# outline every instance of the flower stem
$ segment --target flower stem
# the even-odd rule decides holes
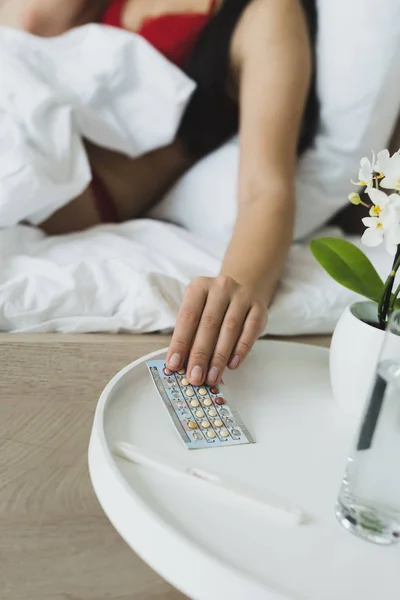
[[[399,284],[396,289],[392,297],[389,307],[389,312],[390,314],[393,310],[397,299],[400,293],[400,284]]]
[[[387,321],[389,311],[390,311],[392,292],[396,275],[398,270],[400,266],[400,245],[398,245],[391,272],[385,282],[382,296],[378,306],[378,317],[380,325],[385,326]]]

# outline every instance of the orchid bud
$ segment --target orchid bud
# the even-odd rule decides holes
[[[351,193],[348,197],[349,201],[354,205],[358,205],[362,203],[361,198],[359,194],[357,193]]]

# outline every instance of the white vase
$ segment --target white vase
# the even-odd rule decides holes
[[[330,370],[331,384],[335,401],[344,411],[356,417],[360,417],[371,389],[376,368],[385,333],[382,329],[375,327],[369,323],[378,323],[377,314],[377,304],[371,301],[359,301],[346,308],[338,322],[333,335],[330,352]]]

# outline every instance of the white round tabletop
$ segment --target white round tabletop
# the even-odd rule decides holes
[[[163,358],[165,350],[146,356],[125,368],[111,380],[99,400],[89,446],[89,465],[93,486],[104,511],[125,541],[159,574],[194,600],[378,600],[398,600],[400,579],[400,546],[380,547],[358,539],[344,530],[334,518],[334,505],[357,422],[339,409],[332,399],[329,382],[327,349],[275,341],[259,341],[240,371],[226,373],[225,381],[232,401],[255,440],[255,444],[191,451],[182,444],[154,387],[146,366],[148,358]],[[130,443],[182,468],[200,468],[248,488],[275,494],[292,506],[302,509],[309,519],[303,525],[287,524],[248,504],[235,502],[224,496],[114,456],[112,449],[120,441]]]

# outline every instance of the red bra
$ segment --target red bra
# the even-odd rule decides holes
[[[208,13],[167,14],[145,19],[137,33],[145,39],[169,60],[180,67],[185,66],[191,54],[202,31],[212,17],[217,0],[212,0]],[[101,21],[104,24],[120,28],[123,28],[122,21],[122,13],[127,0],[111,0],[110,4]]]
[[[198,13],[178,14],[167,14],[145,20],[137,33],[145,39],[169,60],[180,67],[185,66],[202,31],[212,17],[217,0],[211,0],[210,10],[205,14]],[[114,203],[100,177],[92,172],[92,188],[100,218],[102,222],[117,222],[117,215]],[[127,0],[111,0],[107,10],[101,19],[101,23],[123,29],[122,20],[122,13]]]

